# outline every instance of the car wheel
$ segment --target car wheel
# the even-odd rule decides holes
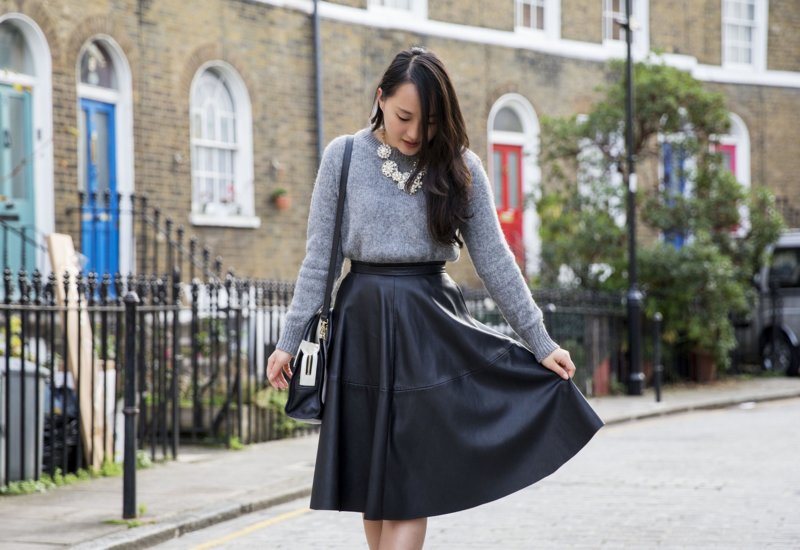
[[[761,353],[761,362],[763,370],[771,371],[779,373],[783,373],[790,376],[797,376],[800,369],[800,351],[791,344],[785,334],[781,333],[776,339],[776,350],[775,357],[773,357],[773,345],[772,338],[768,337],[762,346]]]

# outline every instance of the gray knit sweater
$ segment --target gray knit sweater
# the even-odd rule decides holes
[[[409,195],[381,173],[382,161],[375,152],[380,143],[366,127],[355,134],[342,223],[341,244],[338,255],[335,274],[337,279],[341,273],[344,257],[363,262],[410,262],[443,260],[453,262],[459,259],[459,247],[438,244],[428,235],[424,191]],[[503,235],[497,216],[491,186],[478,156],[467,149],[465,159],[472,176],[473,193],[471,206],[473,215],[462,229],[462,235],[478,275],[510,325],[524,339],[540,362],[559,346],[550,339],[543,323],[543,313],[535,303]],[[300,269],[293,297],[277,347],[291,354],[297,353],[305,325],[323,302],[337,203],[339,180],[346,137],[342,136],[333,140],[325,149],[312,195],[308,224],[306,254]],[[414,160],[393,149],[392,156],[401,171],[409,171]]]

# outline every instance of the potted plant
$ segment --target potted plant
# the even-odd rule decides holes
[[[288,190],[281,187],[277,187],[272,193],[270,197],[274,205],[280,210],[284,210],[288,209],[291,205],[291,199],[288,193]]]

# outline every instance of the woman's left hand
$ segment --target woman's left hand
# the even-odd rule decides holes
[[[559,348],[558,348],[540,362],[542,365],[551,370],[565,379],[573,378],[576,368],[570,357],[569,351]]]

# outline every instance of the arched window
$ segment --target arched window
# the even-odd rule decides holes
[[[507,94],[496,101],[490,112],[488,121],[489,173],[499,220],[508,244],[524,272],[535,275],[539,269],[541,244],[538,233],[539,219],[535,209],[526,204],[526,196],[535,196],[539,193],[540,173],[538,163],[539,141],[539,124],[535,111],[527,99],[518,94]]]
[[[509,107],[504,107],[499,110],[495,116],[493,126],[493,130],[498,131],[524,133],[523,127],[520,119],[516,112]]]
[[[93,41],[85,47],[80,63],[80,82],[87,84],[107,88],[115,89],[118,87],[116,74],[113,61],[104,44],[99,41]]]
[[[228,66],[215,64],[202,69],[194,80],[191,93],[191,118],[190,122],[192,169],[192,219],[194,223],[213,225],[228,225],[254,227],[258,225],[258,220],[254,218],[252,179],[252,127],[249,98],[241,78]]]
[[[81,252],[88,259],[86,270],[100,272],[125,272],[131,269],[135,247],[119,245],[131,242],[132,222],[128,206],[133,189],[133,134],[132,111],[132,81],[129,64],[123,50],[111,36],[96,35],[83,44],[76,62],[78,109],[78,188],[83,194],[81,232]]]
[[[0,26],[0,70],[10,71],[14,73],[31,75],[34,73],[32,57],[24,35],[16,25],[10,21],[4,21]]]
[[[10,267],[14,273],[22,267],[30,273],[35,267],[44,268],[47,262],[46,255],[42,254],[45,236],[54,229],[53,201],[52,122],[51,60],[49,49],[43,33],[31,19],[21,14],[5,13],[0,16],[0,212],[5,236],[0,243],[0,258],[8,258],[8,264],[0,267]]]

